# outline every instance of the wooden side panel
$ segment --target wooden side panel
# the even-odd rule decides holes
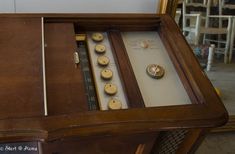
[[[42,71],[41,56],[41,18],[0,18],[0,119],[8,118],[29,117],[35,116],[39,116],[44,114],[43,105]]]
[[[74,28],[72,23],[46,23],[45,26],[45,43],[46,45],[45,50],[46,72],[47,91],[48,111],[48,115],[52,115],[70,113],[82,111],[88,111],[87,99],[85,91],[85,87],[80,64],[76,69],[75,66],[73,54],[77,50],[75,38]]]
[[[60,140],[52,142],[44,143],[42,145],[42,149],[43,153],[48,154],[56,153],[63,154],[74,154],[78,153],[85,154],[149,154],[158,135],[158,131],[157,133],[138,134],[122,135],[115,136],[95,137],[77,138]]]

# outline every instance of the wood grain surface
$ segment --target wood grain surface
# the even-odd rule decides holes
[[[43,105],[42,72],[41,65],[42,67],[41,52],[41,18],[0,18],[0,119],[10,118],[29,117],[38,116],[43,115]]]
[[[93,137],[79,138],[81,139],[76,138],[72,138],[68,140],[64,140],[64,142],[57,141],[48,143],[45,143],[42,145],[43,149],[43,153],[47,154],[56,153],[60,153],[73,154],[77,153],[86,154],[136,154],[149,154],[155,141],[158,136],[158,133],[139,133],[141,134],[119,135],[110,136],[102,137]]]
[[[45,50],[46,72],[47,91],[48,109],[48,115],[52,115],[70,113],[82,111],[87,111],[88,109],[87,99],[86,95],[84,82],[80,64],[76,69],[74,61],[74,53],[77,49],[75,37],[74,28],[72,23],[46,23],[45,26],[45,43],[46,45]]]

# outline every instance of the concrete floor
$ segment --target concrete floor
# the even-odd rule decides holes
[[[221,99],[223,102],[225,106],[228,111],[229,115],[235,115],[235,64],[234,60],[231,64],[225,64],[220,60],[216,60],[215,58],[215,63],[212,68],[210,72],[206,72],[213,85],[221,91]],[[197,154],[235,154],[235,130],[234,132],[220,133],[212,133],[207,136],[198,149],[196,153]]]
[[[225,64],[221,62],[218,62],[214,64],[210,72],[206,72],[209,78],[214,86],[220,89],[222,95],[221,98],[225,106],[229,113],[229,115],[235,115],[235,62],[233,62],[230,64]]]
[[[195,154],[235,154],[235,132],[230,132],[228,133],[217,133],[209,134],[202,143],[200,147],[197,150]]]

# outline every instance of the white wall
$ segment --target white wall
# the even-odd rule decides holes
[[[15,12],[14,1],[15,0],[0,0],[0,12],[5,13],[14,13]]]
[[[0,0],[0,12],[12,12],[21,13],[156,13],[157,9],[156,9],[159,2],[159,0]],[[15,1],[15,5],[14,7],[14,3]]]

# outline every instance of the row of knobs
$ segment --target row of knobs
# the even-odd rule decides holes
[[[99,66],[103,67],[103,68],[100,73],[102,79],[108,81],[112,79],[113,75],[113,73],[111,69],[105,68],[106,67],[109,65],[110,61],[108,57],[104,55],[106,51],[106,49],[105,45],[101,44],[102,40],[103,42],[104,37],[102,33],[93,33],[92,36],[92,40],[97,43],[95,46],[95,52],[100,55],[97,59],[97,62]],[[106,83],[104,87],[104,92],[108,95],[113,96],[117,93],[118,89],[116,85],[112,83]],[[121,109],[122,108],[122,104],[121,101],[115,98],[111,98],[108,103],[108,108],[113,110],[117,109]]]

